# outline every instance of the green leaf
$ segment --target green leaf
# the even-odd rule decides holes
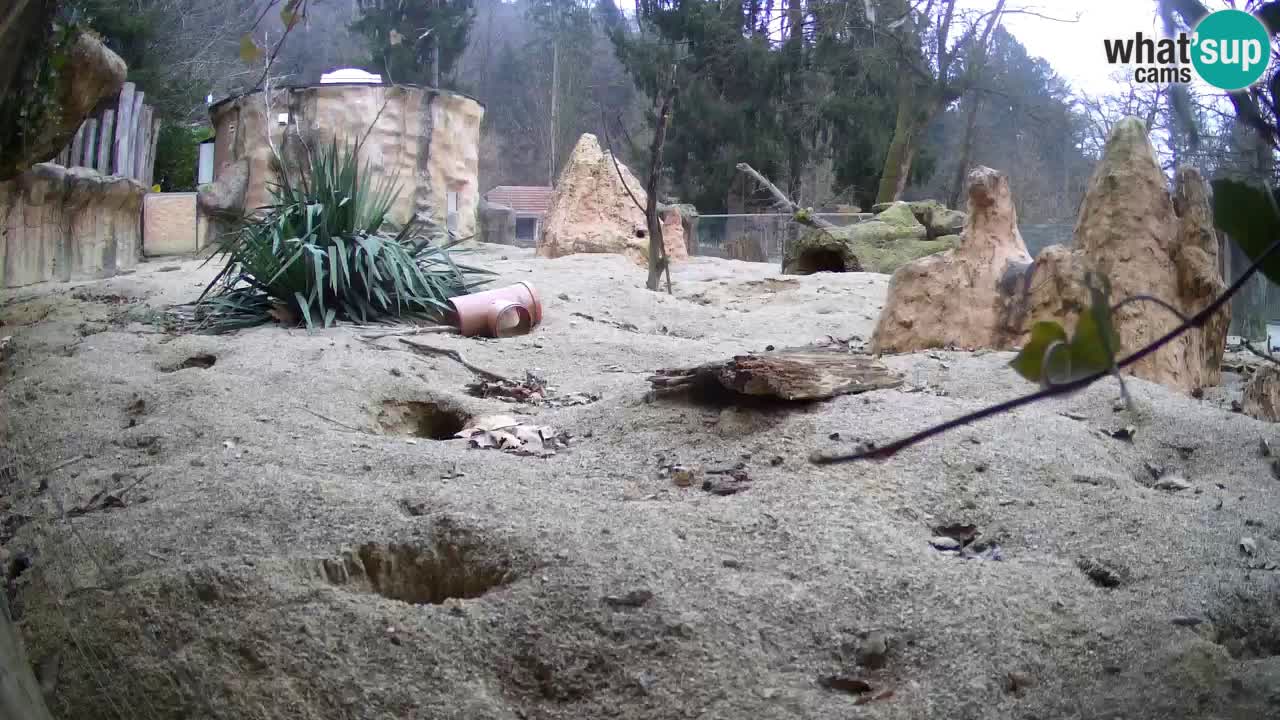
[[[1257,261],[1280,236],[1280,214],[1277,210],[1274,198],[1268,189],[1236,180],[1220,179],[1212,182],[1213,194],[1213,215],[1215,227],[1229,236],[1251,261]],[[1272,283],[1280,284],[1280,254],[1274,254],[1264,262],[1260,270]]]
[[[1010,364],[1023,378],[1047,386],[1068,383],[1115,368],[1120,341],[1111,315],[1110,284],[1104,275],[1091,272],[1084,278],[1090,292],[1090,305],[1079,317],[1069,343],[1065,331],[1059,323],[1048,321],[1037,322],[1032,328],[1029,341]]]
[[[1044,376],[1044,362],[1051,348],[1058,344],[1066,344],[1068,335],[1059,323],[1051,321],[1040,321],[1032,326],[1029,339],[1017,356],[1009,364],[1023,378],[1036,383],[1042,383]]]
[[[247,64],[254,64],[263,56],[263,50],[256,43],[251,35],[246,34],[240,39],[239,52],[239,56],[242,61]]]

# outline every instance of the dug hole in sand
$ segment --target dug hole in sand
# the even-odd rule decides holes
[[[1280,714],[1280,605],[1273,563],[1280,562],[1280,487],[1259,447],[1276,429],[1229,410],[1239,383],[1193,398],[1138,379],[1128,380],[1140,413],[1114,412],[1114,381],[948,433],[882,462],[813,466],[810,452],[893,438],[1031,389],[1007,365],[1013,353],[930,351],[884,358],[903,384],[812,404],[736,406],[648,396],[653,370],[723,360],[749,351],[869,338],[884,300],[888,276],[856,273],[781,277],[770,266],[696,257],[673,268],[674,296],[643,290],[644,271],[618,254],[535,259],[531,250],[482,245],[471,261],[501,273],[494,286],[528,280],[542,292],[545,320],[531,335],[494,341],[436,335],[424,340],[510,378],[532,371],[573,403],[517,404],[466,394],[477,376],[450,358],[416,355],[394,338],[362,343],[367,327],[313,332],[266,327],[220,336],[164,334],[147,320],[167,306],[194,299],[215,269],[145,263],[134,276],[11,293],[0,311],[0,335],[12,336],[0,372],[7,463],[0,473],[0,536],[14,611],[58,718],[467,718],[900,718],[1264,718]],[[565,442],[545,457],[476,447],[450,437],[476,418],[499,413],[555,431]]]

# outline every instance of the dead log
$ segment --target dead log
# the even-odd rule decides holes
[[[655,391],[661,392],[699,388],[720,389],[741,395],[790,401],[810,401],[900,386],[904,379],[871,356],[851,353],[839,346],[830,348],[810,347],[794,348],[736,356],[730,360],[706,364],[690,368],[663,369],[647,379]]]
[[[826,229],[835,227],[833,223],[814,216],[802,209],[788,197],[774,184],[747,163],[743,162],[736,165],[737,170],[751,177],[759,184],[769,191],[778,203],[786,207],[796,222],[813,228]]]

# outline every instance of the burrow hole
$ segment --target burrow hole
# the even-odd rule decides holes
[[[201,353],[190,356],[179,363],[164,370],[166,372],[174,372],[186,369],[206,369],[210,368],[215,364],[217,359],[215,355],[207,353]]]
[[[389,400],[383,402],[377,420],[384,432],[436,440],[445,440],[454,439],[457,433],[463,430],[466,426],[468,415],[454,408],[428,401],[407,401]]]
[[[802,253],[795,264],[795,272],[802,274],[811,274],[819,272],[845,272],[846,268],[843,256],[836,251],[823,249],[816,249]]]
[[[322,561],[322,570],[326,580],[334,585],[347,586],[411,604],[440,604],[451,598],[464,599],[477,598],[494,589],[512,583],[518,577],[509,557],[465,538],[440,539],[426,544],[395,544],[367,543],[352,551],[343,552],[341,559]]]

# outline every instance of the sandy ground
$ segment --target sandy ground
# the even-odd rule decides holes
[[[612,255],[535,260],[529,250],[483,247],[474,260],[541,289],[546,319],[533,335],[494,342],[430,335],[421,341],[461,351],[470,362],[513,377],[534,369],[561,392],[600,395],[590,404],[544,409],[466,395],[473,374],[452,360],[411,355],[393,337],[365,345],[353,327],[315,333],[266,327],[225,336],[165,335],[144,321],[149,311],[194,298],[213,271],[193,261],[147,263],[130,277],[11,293],[0,308],[0,334],[14,338],[0,369],[0,398],[9,468],[0,467],[0,534],[23,631],[61,718],[466,718],[697,718],[1103,718],[1280,718],[1280,485],[1258,443],[1280,433],[1225,407],[1239,386],[1197,400],[1131,380],[1139,413],[1116,412],[1114,382],[962,429],[878,463],[812,466],[810,452],[868,439],[882,441],[1029,389],[1006,365],[1011,355],[940,352],[886,358],[907,377],[904,386],[802,407],[741,409],[646,397],[648,372],[766,348],[870,334],[888,279],[868,273],[779,278],[771,266],[698,258],[676,269],[674,297],[643,290],[643,271]],[[497,411],[571,433],[569,447],[542,459],[414,436]],[[745,490],[725,496],[675,484],[663,467],[675,463],[709,472],[742,463]],[[941,552],[930,541],[947,524],[975,524],[979,557]],[[438,408],[414,427],[410,409]]]

